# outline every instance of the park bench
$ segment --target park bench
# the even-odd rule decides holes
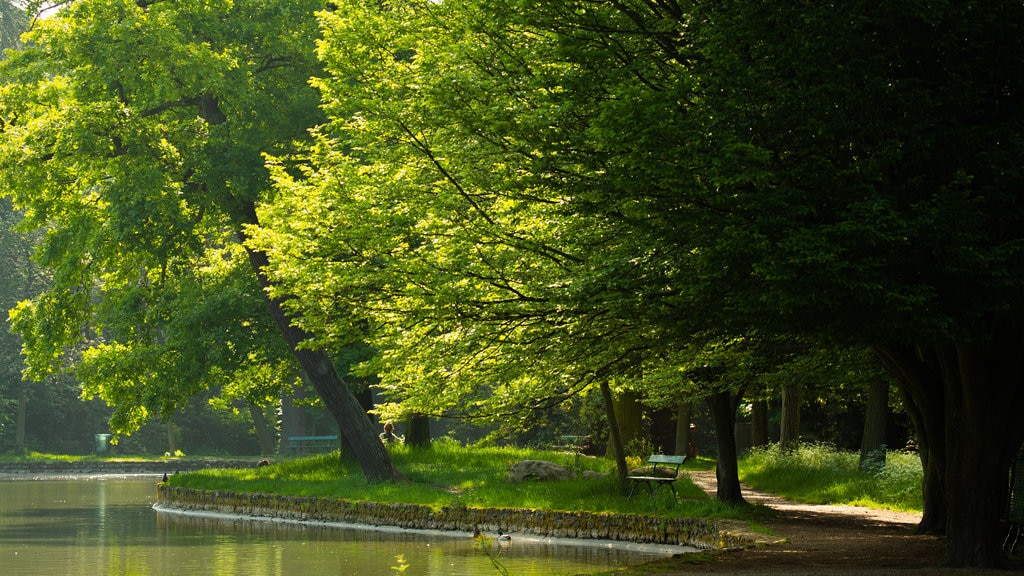
[[[338,435],[330,435],[328,436],[296,436],[288,437],[286,446],[290,454],[327,453],[338,448]]]
[[[675,495],[674,483],[678,476],[679,469],[686,460],[686,456],[664,455],[657,454],[649,457],[648,462],[652,467],[649,475],[630,475],[631,487],[628,500],[631,498],[637,486],[642,484],[646,486],[651,496],[655,494],[659,488],[665,485],[669,486]],[[663,472],[659,474],[659,465],[662,465]]]
[[[552,448],[559,451],[570,452],[575,454],[575,466],[578,470],[579,464],[579,460],[583,443],[586,437],[577,435],[562,435],[560,438],[561,444],[554,445]]]

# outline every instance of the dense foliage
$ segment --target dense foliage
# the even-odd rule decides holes
[[[688,397],[709,398],[725,453],[738,399],[800,361],[790,349],[874,348],[897,379],[925,464],[923,529],[947,532],[948,564],[990,566],[1002,562],[996,536],[1007,464],[1024,439],[1021,369],[1024,213],[1019,194],[1024,136],[1024,7],[993,0],[768,4],[738,0],[722,2],[545,0],[268,2],[151,2],[79,0],[31,37],[40,43],[3,67],[1,161],[0,186],[46,235],[37,258],[54,271],[55,287],[15,312],[34,373],[46,373],[87,326],[106,339],[87,354],[80,373],[117,404],[127,425],[140,410],[164,412],[209,384],[225,361],[189,365],[199,352],[174,336],[215,330],[197,321],[212,290],[252,294],[231,272],[208,279],[197,272],[233,267],[245,249],[271,299],[271,312],[309,377],[329,376],[319,354],[366,340],[377,353],[361,370],[379,377],[390,415],[454,413],[529,425],[532,413],[600,387],[611,420],[612,391],[667,407]],[[214,342],[238,345],[260,370],[279,356],[220,324]],[[336,408],[353,404],[336,378],[316,388],[344,426],[363,417]],[[734,458],[722,455],[719,481],[735,480]],[[394,478],[382,458],[372,478]],[[234,377],[250,372],[226,361]],[[241,327],[262,327],[254,314]]]

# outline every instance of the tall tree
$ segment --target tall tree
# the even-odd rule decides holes
[[[470,4],[417,2],[383,8],[377,3],[352,1],[323,16],[325,37],[321,53],[330,76],[319,81],[332,122],[322,130],[312,158],[319,171],[298,179],[281,167],[277,173],[281,197],[262,214],[267,226],[253,235],[252,245],[270,254],[272,281],[290,298],[322,345],[334,345],[333,339],[364,331],[367,317],[382,352],[368,368],[381,374],[389,398],[402,401],[406,413],[440,414],[447,410],[527,421],[532,407],[575,395],[588,386],[635,368],[638,362],[629,313],[602,314],[607,307],[632,306],[631,298],[594,282],[573,282],[573,271],[585,271],[614,232],[565,220],[559,191],[545,182],[561,169],[558,161],[529,152],[537,144],[526,138],[537,130],[554,139],[563,127],[550,127],[551,119],[562,114],[554,102],[519,102],[525,94],[543,94],[563,77],[561,68],[544,69],[557,45],[548,39],[507,36],[506,25]],[[362,315],[337,314],[339,301],[361,309]],[[627,268],[631,255],[624,249],[612,258]],[[523,68],[516,81],[499,70]]]
[[[281,308],[264,277],[265,255],[257,251],[234,251],[248,226],[257,224],[256,205],[269,191],[263,153],[287,155],[319,119],[318,97],[307,81],[318,67],[312,50],[318,33],[314,12],[326,6],[320,1],[212,2],[137,2],[126,0],[78,0],[37,26],[28,49],[4,63],[0,113],[5,122],[0,138],[0,185],[25,212],[28,226],[47,230],[36,258],[54,271],[54,287],[17,311],[15,321],[25,341],[31,374],[39,376],[53,370],[62,350],[80,340],[84,329],[95,331],[104,344],[86,357],[133,370],[119,373],[144,391],[134,410],[167,411],[169,369],[177,360],[163,345],[170,336],[168,319],[188,304],[179,298],[195,280],[195,269],[212,263],[215,250],[254,271],[272,318],[297,362],[337,421],[370,481],[392,480],[398,476],[370,421],[324,351],[309,347],[299,319]],[[149,372],[136,371],[147,363],[164,376],[151,382]],[[85,369],[83,376],[107,379],[109,372]]]
[[[18,49],[21,45],[20,35],[28,28],[30,21],[29,17],[24,10],[9,0],[0,0],[0,56],[5,51],[9,49]]]
[[[774,5],[734,2],[707,5],[701,37],[706,104],[715,114],[708,125],[721,159],[709,177],[721,183],[721,196],[748,224],[735,229],[748,249],[729,259],[736,265],[748,264],[748,285],[759,287],[760,297],[744,300],[746,313],[771,312],[779,325],[876,346],[899,381],[920,438],[926,470],[924,529],[947,532],[946,562],[953,566],[995,566],[1004,563],[997,532],[1008,464],[1024,437],[1024,421],[1015,417],[1023,406],[1020,347],[1024,342],[1024,318],[1017,298],[1024,286],[1021,244],[1024,222],[1020,198],[1024,75],[1024,7],[1013,3],[974,1],[939,5],[923,2],[856,2],[839,5]],[[735,178],[741,165],[747,177]]]
[[[331,75],[320,82],[331,123],[320,133],[309,181],[299,181],[282,166],[276,175],[285,198],[266,213],[275,225],[293,214],[330,208],[331,217],[262,233],[258,246],[271,252],[274,279],[325,339],[357,324],[330,316],[327,302],[359,302],[376,333],[382,384],[415,408],[506,406],[561,393],[675,357],[702,331],[715,332],[710,341],[752,333],[794,334],[877,348],[898,377],[921,441],[927,477],[923,528],[947,531],[947,564],[987,566],[1002,563],[996,535],[1007,466],[1024,436],[1019,352],[1024,332],[1018,297],[1024,287],[1021,201],[1023,6],[988,0],[936,5],[922,1],[796,4],[546,0],[381,4],[352,0],[324,18],[323,59]]]

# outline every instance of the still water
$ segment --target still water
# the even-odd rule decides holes
[[[146,575],[185,574],[277,576],[322,574],[371,576],[395,574],[400,554],[408,566],[403,576],[483,576],[500,573],[485,553],[472,547],[472,538],[410,532],[385,532],[316,525],[281,524],[272,522],[195,517],[154,511],[157,477],[120,478],[115,477],[65,479],[0,480],[0,574],[7,576],[40,575]],[[645,562],[668,554],[665,550],[639,551],[593,545],[570,545],[535,542],[513,537],[513,541],[492,546],[493,557],[514,576],[587,574]]]

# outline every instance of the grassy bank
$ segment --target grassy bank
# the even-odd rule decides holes
[[[685,478],[676,482],[679,502],[672,502],[671,491],[662,491],[652,500],[643,490],[629,502],[618,490],[613,463],[603,458],[576,458],[573,454],[506,447],[464,447],[456,442],[441,440],[425,451],[397,445],[390,448],[393,461],[406,477],[405,483],[367,485],[356,462],[338,462],[337,453],[279,462],[263,468],[205,470],[172,477],[171,484],[195,489],[326,497],[387,503],[400,502],[434,507],[459,506],[490,508],[522,508],[600,512],[681,515],[691,517],[756,519],[764,510],[732,508],[715,502]],[[819,446],[807,446],[795,452],[784,454],[775,449],[755,452],[741,462],[741,478],[754,487],[800,501],[816,503],[856,504],[902,510],[920,510],[920,464],[915,455],[889,454],[889,465],[875,472],[857,469],[857,455]],[[508,481],[508,469],[513,463],[527,459],[551,460],[579,473],[575,479],[557,482],[527,482],[515,484]],[[701,459],[684,464],[684,469],[712,469],[713,460]],[[582,477],[583,470],[598,472],[602,477]],[[634,460],[631,465],[640,466],[641,460]]]
[[[884,466],[877,465],[864,469],[859,469],[859,453],[838,450],[826,445],[804,445],[792,452],[781,452],[776,446],[754,451],[740,462],[740,476],[744,482],[762,491],[769,492],[794,501],[815,504],[846,504],[901,511],[920,512],[922,508],[922,471],[920,459],[916,453],[900,452],[888,452]]]
[[[464,447],[455,442],[438,441],[429,449],[414,449],[404,446],[394,446],[389,449],[396,466],[407,477],[404,483],[367,485],[356,462],[338,462],[337,453],[275,463],[268,467],[239,470],[208,470],[171,477],[171,485],[197,489],[340,498],[345,500],[419,504],[439,509],[448,506],[491,508],[521,508],[622,513],[667,514],[695,517],[742,517],[748,513],[716,503],[685,478],[677,482],[678,503],[672,502],[671,491],[661,491],[652,499],[643,491],[629,501],[617,489],[613,463],[603,458],[579,458],[567,453],[503,447]],[[555,462],[579,473],[575,479],[556,482],[509,483],[508,472],[511,465],[526,458]],[[583,477],[583,470],[598,472],[602,477]],[[710,466],[709,462],[697,461],[690,466]]]

